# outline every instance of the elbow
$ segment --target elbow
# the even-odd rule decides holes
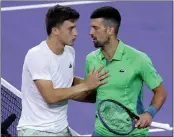
[[[48,103],[46,104],[51,104],[49,105],[57,103],[53,98],[48,98],[44,100]]]
[[[161,97],[164,102],[167,98],[167,93],[164,87],[162,90],[159,91],[161,91],[160,94]]]
[[[162,100],[159,102],[163,102],[163,104],[164,104],[167,98],[167,93],[164,89],[164,91],[162,91],[159,97],[159,100]]]
[[[165,102],[167,98],[167,92],[165,90],[161,90],[161,93],[160,91],[158,96],[160,100],[161,98],[161,102]]]
[[[164,102],[167,98],[167,92],[165,90],[163,96],[164,98]]]
[[[155,95],[163,102],[167,99],[167,93],[162,83],[161,85],[160,83],[159,87],[158,87],[153,90]]]
[[[50,104],[54,104],[62,101],[61,98],[56,98],[56,96],[49,96],[45,98],[45,100],[48,104],[52,105]]]

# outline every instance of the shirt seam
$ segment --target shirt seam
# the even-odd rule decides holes
[[[125,89],[125,94],[128,105],[132,108],[134,107],[131,105],[131,104],[129,99],[127,95],[128,93],[128,88],[133,75],[134,73],[135,75],[134,71],[135,73],[135,68],[131,75],[127,85]]]

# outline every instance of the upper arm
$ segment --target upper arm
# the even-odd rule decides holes
[[[38,79],[45,80],[51,80],[50,72],[49,71],[49,67],[48,63],[46,59],[43,55],[39,55],[36,53],[31,53],[29,52],[26,57],[26,65],[31,75],[33,81],[34,80],[40,80]]]
[[[34,80],[35,83],[37,88],[38,88],[39,91],[42,96],[46,101],[48,103],[52,103],[54,96],[54,91],[52,90],[54,90],[52,81],[50,80]]]
[[[140,75],[143,80],[144,80],[148,87],[152,90],[158,87],[162,82],[163,81],[161,77],[157,71],[154,67],[150,58],[146,55],[142,58],[141,57],[140,70]]]
[[[161,96],[164,96],[164,93],[166,97],[166,91],[164,86],[163,83],[159,83],[161,84],[157,87],[151,90],[155,93],[162,93],[163,95]]]
[[[42,56],[37,54],[32,53],[28,53],[28,55],[26,57],[26,64],[27,68],[31,75],[32,79],[35,83],[38,90],[44,99],[49,102],[50,99],[53,93],[53,84],[51,78],[51,76],[49,70],[49,66],[46,59]]]

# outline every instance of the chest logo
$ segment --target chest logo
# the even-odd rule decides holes
[[[70,62],[69,68],[72,68],[72,64]]]
[[[119,73],[120,72],[125,72],[125,70],[124,69],[120,69]]]

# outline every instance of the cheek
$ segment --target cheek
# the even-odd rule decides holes
[[[102,33],[98,33],[97,37],[98,35],[98,40],[103,41],[107,40],[106,39],[106,35]]]
[[[67,31],[61,31],[59,35],[61,39],[66,39],[70,38],[70,33]]]

